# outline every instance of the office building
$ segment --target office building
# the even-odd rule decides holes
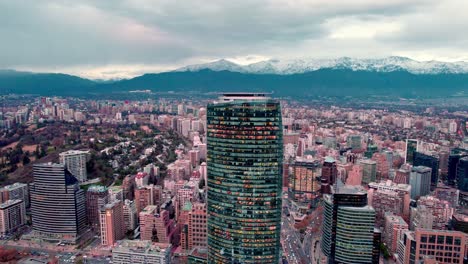
[[[18,199],[16,200],[8,200],[0,204],[0,236],[10,234],[14,232],[19,228],[23,226],[26,222],[26,211],[24,202]]]
[[[347,138],[347,146],[353,150],[361,150],[362,148],[362,139],[361,135],[349,135]]]
[[[468,211],[466,212],[457,212],[452,215],[452,219],[451,228],[454,230],[463,232],[468,234]]]
[[[398,263],[404,264],[419,263],[425,263],[426,260],[433,260],[433,263],[464,263],[464,259],[466,248],[466,234],[458,231],[447,231],[424,229],[419,229],[413,232],[409,231],[404,232],[402,240],[399,242]]]
[[[208,263],[278,263],[281,249],[280,238],[282,199],[282,165],[283,151],[281,113],[280,103],[267,97],[263,94],[241,93],[243,94],[224,94],[217,102],[209,104],[207,109],[208,181]]]
[[[76,243],[86,226],[86,222],[85,195],[83,190],[79,188],[78,180],[65,168],[63,164],[43,163],[34,165],[33,170],[34,183],[30,189],[32,219],[32,229],[38,237],[45,240],[66,242],[67,243]]]
[[[124,201],[123,208],[124,223],[126,231],[131,231],[135,230],[138,225],[138,215],[136,206],[135,202],[127,199]]]
[[[420,196],[424,196],[430,193],[431,183],[431,178],[432,172],[431,168],[422,166],[414,166],[411,171],[410,176],[409,183],[411,187],[411,197],[412,199],[416,199],[420,197]]]
[[[112,246],[116,241],[124,238],[126,230],[125,229],[122,201],[116,201],[105,205],[100,208],[100,223],[101,245],[106,246]]]
[[[168,243],[155,243],[151,241],[145,240],[119,240],[115,246],[112,251],[112,263],[117,264],[126,264],[130,263],[135,264],[145,264],[149,263],[156,264],[170,264],[172,246]]]
[[[468,149],[456,148],[451,150],[448,159],[448,171],[447,180],[448,184],[454,186],[457,179],[457,170],[458,164],[460,159],[468,156]]]
[[[332,184],[333,186],[336,182],[338,173],[337,169],[336,162],[332,157],[326,157],[323,163],[322,169],[321,182],[321,194],[330,194],[331,192]]]
[[[288,189],[289,193],[289,198],[296,202],[304,204],[308,206],[314,206],[317,204],[320,197],[320,187],[321,189],[320,180],[320,169],[321,165],[318,160],[309,160],[298,157],[290,166],[291,170]]]
[[[90,157],[89,151],[70,150],[70,151],[60,153],[59,155],[60,163],[65,165],[68,170],[76,177],[78,181],[83,182],[87,181],[87,175],[86,164]]]
[[[418,149],[419,145],[419,144],[418,140],[411,139],[407,139],[406,142],[406,150],[405,163],[413,164],[414,154]]]
[[[322,230],[322,239],[321,246],[323,254],[328,257],[329,263],[377,263],[379,259],[379,253],[378,244],[380,241],[380,232],[374,229],[375,221],[375,210],[371,207],[367,205],[367,193],[361,186],[346,186],[337,188],[337,193],[329,195],[324,195],[324,220]]]
[[[88,188],[86,192],[86,207],[88,223],[96,230],[100,230],[99,225],[100,227],[100,219],[99,214],[100,208],[109,202],[108,191],[107,187],[97,185],[93,185]]]
[[[457,186],[460,191],[464,192],[468,192],[468,156],[466,157],[460,158],[460,159],[457,166]]]
[[[413,165],[416,166],[423,166],[431,168],[431,188],[434,189],[437,185],[439,178],[438,180],[439,168],[439,158],[433,153],[429,153],[415,152],[414,154]]]
[[[358,160],[358,164],[362,166],[362,182],[363,184],[367,184],[371,182],[375,182],[376,180],[377,168],[377,164],[375,161],[368,159]]]

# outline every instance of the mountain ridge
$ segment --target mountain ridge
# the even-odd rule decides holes
[[[360,70],[382,72],[400,71],[405,70],[414,74],[468,73],[468,62],[460,61],[455,62],[427,61],[418,61],[406,57],[396,56],[385,57],[387,58],[373,59],[357,59],[349,57],[343,57],[335,59],[315,59],[311,58],[297,59],[271,59],[244,65],[237,64],[226,59],[222,59],[208,63],[188,65],[174,70],[179,72],[184,71],[198,71],[204,69],[209,69],[215,71],[220,71],[225,70],[244,73],[263,74],[269,73],[278,74],[289,74],[302,73],[314,71],[321,69],[349,69],[355,71]]]

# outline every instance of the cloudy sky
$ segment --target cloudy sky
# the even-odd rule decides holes
[[[361,58],[385,57],[393,55],[404,56],[419,60],[468,61],[468,1],[464,0],[255,0],[216,1],[198,0],[38,0],[0,0],[0,68],[40,71],[65,72],[92,78],[110,78],[135,76],[147,72],[165,71],[189,64],[208,62],[221,58],[226,58],[238,63],[247,64],[270,58],[333,58],[345,56]]]

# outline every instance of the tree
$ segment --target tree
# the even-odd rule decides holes
[[[24,155],[23,158],[22,162],[24,166],[25,165],[26,165],[30,163],[30,159],[28,155]]]

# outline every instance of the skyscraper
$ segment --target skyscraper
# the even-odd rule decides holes
[[[83,190],[79,188],[78,180],[66,169],[63,164],[44,163],[34,165],[33,169],[34,183],[30,188],[32,220],[32,227],[38,237],[52,241],[59,241],[71,243],[75,243],[84,229],[86,224],[85,196]]]
[[[359,164],[363,167],[362,179],[362,183],[366,183],[375,182],[376,180],[377,168],[377,164],[375,161],[368,159],[362,159],[364,160],[359,160]]]
[[[454,185],[456,180],[457,180],[457,167],[460,159],[464,157],[468,156],[468,151],[467,149],[455,148],[456,149],[452,149],[448,158],[448,171],[447,180],[449,185]]]
[[[438,180],[439,170],[439,157],[434,153],[429,153],[415,152],[414,154],[413,165],[416,166],[424,166],[428,167],[432,169],[431,174],[431,189],[435,189],[437,185],[439,178]]]
[[[280,103],[261,94],[249,93],[240,93],[236,94],[224,94],[218,101],[207,106],[208,179],[208,263],[279,263],[280,247],[282,172],[282,127]]]
[[[457,166],[457,186],[459,190],[464,192],[468,192],[468,157],[464,157],[460,159]]]
[[[418,141],[413,139],[407,139],[406,142],[406,151],[405,162],[411,164],[413,164],[414,153],[418,150]]]
[[[321,191],[322,195],[331,193],[331,186],[336,182],[338,171],[337,173],[336,161],[331,157],[326,157],[323,164],[322,168],[321,183]]]
[[[322,252],[328,257],[329,263],[378,263],[379,256],[378,243],[380,240],[380,232],[374,229],[375,221],[375,210],[371,207],[367,205],[367,193],[361,186],[346,186],[338,189],[337,192],[331,195],[324,195],[324,217],[322,243]]]
[[[413,166],[410,176],[409,184],[411,185],[411,198],[414,199],[418,198],[419,196],[423,196],[428,194],[430,193],[431,177],[431,168],[422,166],[415,166],[414,168]]]

